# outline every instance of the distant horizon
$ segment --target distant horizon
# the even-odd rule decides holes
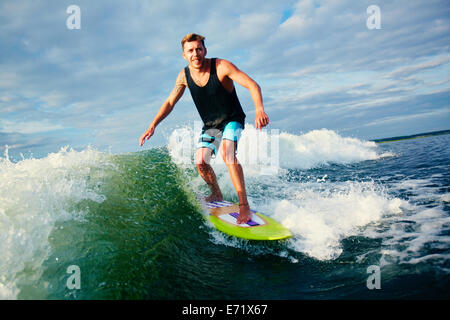
[[[57,147],[53,150],[49,150],[48,152],[43,152],[37,153],[37,158],[34,153],[30,150],[26,152],[13,152],[13,154],[10,153],[10,150],[15,150],[9,146],[5,145],[0,147],[0,159],[5,159],[5,153],[8,153],[8,158],[14,162],[21,159],[23,154],[24,159],[28,159],[24,154],[28,154],[34,159],[38,159],[46,157],[52,153],[57,153],[63,149],[66,148],[74,150],[78,152],[85,150],[88,148],[92,148],[95,150],[102,152],[106,152],[106,149],[100,149],[95,146],[88,144],[89,145],[73,147],[75,146],[66,145]],[[364,141],[369,141],[377,143],[390,142],[400,141],[405,140],[417,138],[424,138],[434,136],[450,134],[450,129],[445,130],[440,130],[425,132],[418,133],[410,135],[405,135],[373,139],[358,139]],[[154,145],[150,147],[150,149],[154,148],[167,147],[167,143],[160,145]],[[125,152],[113,152],[110,154],[118,155],[130,153],[130,151]],[[137,152],[148,151],[148,149],[143,149],[136,151],[131,151],[131,153]],[[298,133],[298,135],[305,134],[309,132]],[[345,138],[350,136],[341,135],[341,137]],[[321,128],[327,130],[329,129],[323,128]],[[314,130],[320,130],[319,128]]]
[[[423,136],[441,135],[450,134],[450,129],[446,129],[448,130],[440,130],[427,132],[423,132],[415,134],[409,135],[405,135],[390,137],[380,138],[374,139],[369,140],[374,142],[387,140],[394,139],[404,139]]]

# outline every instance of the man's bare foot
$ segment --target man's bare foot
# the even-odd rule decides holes
[[[223,201],[223,196],[220,194],[212,193],[212,194],[206,197],[205,200],[206,202],[210,202]]]
[[[246,223],[251,219],[251,214],[252,216],[248,203],[246,204],[240,204],[239,207],[239,215],[237,219],[237,224]]]

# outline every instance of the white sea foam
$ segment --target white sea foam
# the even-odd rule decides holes
[[[381,153],[375,143],[354,138],[342,137],[333,131],[325,129],[313,131],[299,135],[256,130],[252,125],[247,125],[242,135],[238,148],[238,158],[243,165],[248,194],[261,195],[256,198],[248,197],[252,206],[258,198],[265,200],[258,204],[258,209],[279,221],[293,232],[294,238],[289,242],[291,249],[321,260],[336,259],[342,252],[341,239],[359,234],[361,227],[379,221],[385,215],[401,213],[402,200],[388,198],[382,189],[372,182],[327,183],[327,174],[315,180],[307,179],[306,183],[286,182],[283,176],[262,174],[262,168],[266,167],[272,151],[278,151],[277,169],[311,169],[334,163],[345,164],[369,160],[375,160],[392,154]],[[195,149],[192,129],[185,127],[175,132],[169,142],[169,150],[175,161],[189,167],[189,163],[181,160],[192,159]],[[235,191],[220,155],[211,162],[216,174],[223,193],[226,198],[235,198]],[[259,155],[265,152],[254,147],[262,142],[263,145],[272,141],[276,134],[277,145],[269,149],[263,157],[252,157],[263,161],[250,163],[248,154],[251,149]],[[201,178],[197,176],[190,185],[196,190],[200,190],[204,184]],[[227,238],[221,237],[214,233],[214,242],[225,243]],[[229,240],[228,246],[242,245],[242,242]]]
[[[450,202],[450,193],[445,193],[447,194],[442,194],[440,197],[443,203],[444,202]]]
[[[446,233],[450,225],[450,218],[444,209],[447,196],[429,191],[426,186],[432,185],[431,181],[423,180],[405,180],[388,188],[373,182],[359,182],[355,181],[339,182],[306,182],[298,183],[279,180],[266,176],[262,181],[257,182],[251,179],[248,188],[250,193],[263,195],[259,199],[250,197],[250,205],[279,221],[293,232],[293,238],[287,242],[290,249],[300,252],[319,260],[333,260],[339,257],[343,251],[342,240],[354,236],[359,236],[381,240],[380,257],[380,266],[391,264],[414,264],[433,260],[445,262],[448,258],[448,248],[450,237]],[[228,241],[215,235],[215,242],[232,246],[243,247],[236,241]],[[398,190],[410,194],[410,200],[404,200],[388,194]],[[232,196],[234,192],[225,175],[221,177],[228,197]],[[443,252],[424,256],[425,248],[433,248]],[[368,253],[356,258],[361,262]],[[425,205],[415,202],[425,200]],[[434,203],[433,207],[428,207],[429,202]]]
[[[16,163],[10,161],[6,152],[4,158],[0,158],[0,251],[2,255],[0,262],[0,299],[15,299],[19,293],[18,283],[31,283],[39,278],[42,271],[41,266],[48,256],[50,248],[48,238],[56,222],[61,221],[80,218],[80,212],[70,212],[67,207],[68,203],[85,199],[102,202],[104,197],[94,192],[87,185],[92,168],[106,164],[105,155],[90,148],[80,152],[63,148],[59,152],[50,154],[46,157],[41,159],[25,159]]]
[[[382,239],[383,245],[390,249],[382,251],[385,260],[400,263],[414,264],[430,260],[447,260],[449,256],[446,252],[422,256],[423,250],[425,246],[443,251],[447,250],[450,242],[450,236],[445,234],[450,225],[450,218],[444,209],[445,204],[448,200],[445,194],[440,194],[431,179],[406,179],[391,186],[392,190],[398,190],[409,195],[410,200],[405,207],[404,213],[400,216],[390,218],[385,220],[385,228],[381,231],[371,230],[375,232],[371,235]],[[367,229],[367,234],[371,231]]]
[[[319,260],[333,260],[338,258],[343,251],[342,240],[352,236],[371,236],[366,234],[368,226],[380,224],[387,217],[396,216],[402,213],[408,202],[395,198],[391,198],[387,196],[382,188],[371,182],[322,183],[318,184],[314,182],[298,184],[277,181],[278,188],[289,189],[290,195],[288,199],[281,199],[278,193],[265,194],[265,200],[256,204],[250,199],[251,206],[258,208],[262,212],[272,217],[291,230],[293,237],[286,242],[289,249],[302,253]],[[211,231],[212,239],[215,243],[246,249],[255,254],[261,254],[260,248],[249,246],[243,241],[228,238],[215,231]],[[286,251],[277,254],[288,259],[294,263],[299,261],[294,257],[290,256]],[[373,233],[372,235],[379,236],[379,234]]]
[[[337,259],[342,252],[342,240],[352,236],[359,236],[381,239],[382,244],[380,266],[395,262],[404,263],[414,263],[434,259],[445,259],[446,255],[434,254],[422,259],[421,251],[427,244],[444,250],[450,241],[450,237],[441,234],[450,224],[450,219],[443,209],[444,205],[449,202],[448,194],[441,194],[438,187],[429,179],[403,179],[393,185],[381,177],[385,183],[352,181],[342,182],[328,182],[328,175],[313,178],[308,176],[301,177],[300,182],[292,182],[284,178],[286,169],[308,170],[334,164],[347,164],[393,156],[393,153],[381,151],[377,144],[353,138],[343,137],[331,130],[321,129],[299,135],[280,133],[278,137],[279,162],[278,175],[263,174],[261,170],[267,163],[250,164],[242,161],[250,204],[279,221],[293,232],[294,237],[288,242],[290,249],[303,253],[320,260]],[[258,132],[252,125],[247,125],[242,134],[238,150],[238,159],[260,141],[258,135],[263,135],[262,141],[271,141],[271,132]],[[227,169],[219,155],[212,163],[224,196],[229,199],[236,197]],[[213,231],[213,241],[226,245],[242,247],[244,242],[230,240]],[[208,191],[201,177],[197,176],[192,181],[191,185],[195,190]],[[175,151],[176,145],[173,139],[168,147],[175,161],[180,159]],[[408,201],[389,195],[396,192],[408,194]],[[179,136],[192,134],[189,141],[193,142],[193,131],[185,127]],[[416,203],[441,203],[431,208]],[[195,145],[191,149],[184,147],[192,158],[195,150]],[[442,179],[441,175],[436,175],[431,179]],[[363,261],[365,257],[357,257],[359,261]],[[193,169],[193,164],[184,164]],[[183,143],[183,138],[176,143]]]
[[[294,194],[293,199],[272,201],[266,210],[274,213],[273,217],[291,230],[294,236],[290,243],[293,249],[320,260],[336,259],[342,252],[341,240],[353,236],[360,235],[364,227],[370,224],[379,222],[384,216],[401,213],[402,200],[396,199],[390,199],[384,194],[383,190],[372,182],[349,182],[344,183],[324,185],[324,189],[317,189],[312,185],[306,184]]]
[[[246,124],[239,141],[237,155],[246,173],[250,175],[259,175],[272,172],[277,173],[279,169],[309,169],[333,163],[344,164],[369,160],[375,160],[380,158],[395,155],[389,152],[380,152],[376,143],[349,137],[344,137],[331,130],[324,129],[311,131],[307,133],[298,135],[272,130],[257,130],[252,124]],[[192,127],[184,126],[173,131],[169,138],[168,149],[174,162],[185,167],[193,166],[197,141],[200,130],[199,126]],[[219,155],[210,161],[213,166],[223,166],[223,158]]]
[[[297,135],[286,133],[280,133],[280,154],[281,164],[283,167],[304,169],[308,169],[322,165],[333,163],[345,164],[367,160],[374,160],[380,158],[384,154],[378,154],[376,143],[368,141],[363,141],[356,138],[346,137],[342,137],[335,132],[326,129],[314,130],[302,135]]]

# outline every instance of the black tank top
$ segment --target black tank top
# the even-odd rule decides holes
[[[185,74],[190,92],[204,125],[203,129],[206,130],[212,128],[223,130],[226,124],[232,121],[237,121],[244,127],[245,118],[246,116],[242,108],[236,93],[235,87],[231,93],[223,87],[218,78],[216,70],[216,58],[212,58],[211,61],[209,80],[205,86],[201,87],[196,84],[191,77],[189,67],[185,67]]]

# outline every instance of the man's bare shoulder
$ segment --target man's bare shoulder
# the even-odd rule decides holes
[[[227,75],[237,70],[240,70],[230,61],[225,59],[221,59],[217,58],[216,63],[216,70],[222,74],[226,74]]]
[[[224,59],[217,58],[216,61],[216,66],[218,67],[225,68],[236,67],[231,61]]]
[[[182,85],[187,86],[187,82],[184,67],[179,73],[177,77],[176,83]]]

